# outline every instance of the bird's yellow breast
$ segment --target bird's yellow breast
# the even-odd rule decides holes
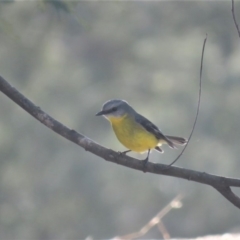
[[[152,149],[156,147],[159,143],[159,140],[151,133],[146,130],[130,116],[126,115],[122,116],[124,117],[108,117],[108,119],[111,123],[113,129],[119,141],[127,148],[133,151],[138,152],[144,152],[148,150],[148,149]]]

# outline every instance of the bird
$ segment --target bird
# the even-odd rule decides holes
[[[145,166],[147,164],[151,150],[155,150],[161,153],[165,151],[160,147],[164,144],[167,144],[170,148],[175,149],[178,147],[175,145],[184,145],[187,143],[187,139],[181,137],[164,135],[156,125],[155,125],[149,120],[134,110],[134,109],[127,101],[118,99],[112,99],[104,103],[101,110],[95,116],[104,116],[111,124],[113,130],[116,136],[120,143],[125,146],[129,150],[121,152],[123,154],[133,151],[133,152],[142,153],[147,152],[147,157],[143,161]]]

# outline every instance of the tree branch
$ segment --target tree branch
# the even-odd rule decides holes
[[[230,187],[228,186],[215,186],[214,188],[221,194],[229,201],[234,205],[239,208],[240,208],[239,197],[233,193]]]
[[[238,33],[239,37],[240,37],[240,30],[236,20],[235,13],[234,4],[234,0],[232,0],[232,9],[231,9],[233,17],[234,23]]]
[[[145,171],[151,173],[158,174],[180,178],[212,186],[234,205],[240,208],[240,198],[233,194],[230,187],[240,187],[240,179],[228,178],[214,175],[206,173],[187,169],[160,164],[152,163],[150,162],[145,166],[143,162],[128,156],[120,154],[114,151],[103,147],[87,137],[75,131],[68,128],[50,116],[35,105],[23,95],[8,83],[5,79],[0,76],[0,91],[1,91],[18,105],[43,124],[55,132],[67,139],[75,143],[83,148],[88,151],[110,162],[116,163],[120,165],[141,171]]]

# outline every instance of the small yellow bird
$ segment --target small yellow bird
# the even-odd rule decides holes
[[[154,124],[144,117],[136,112],[125,100],[110,100],[103,104],[102,110],[95,115],[98,116],[102,115],[109,120],[111,124],[116,136],[121,143],[130,150],[121,152],[125,154],[128,152],[133,151],[140,153],[148,151],[147,157],[144,161],[144,165],[148,162],[149,154],[152,149],[156,150],[163,153],[163,150],[159,147],[163,144],[168,144],[168,146],[172,148],[176,148],[175,144],[180,145],[185,145],[188,141],[185,139],[180,137],[164,135]]]

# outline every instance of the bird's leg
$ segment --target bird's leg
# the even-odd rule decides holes
[[[149,148],[147,156],[145,160],[143,160],[143,171],[145,174],[146,170],[146,166],[148,162],[149,158],[150,150]]]
[[[144,165],[146,165],[149,159],[150,149],[148,149],[148,153],[146,159],[144,161],[143,159]]]

